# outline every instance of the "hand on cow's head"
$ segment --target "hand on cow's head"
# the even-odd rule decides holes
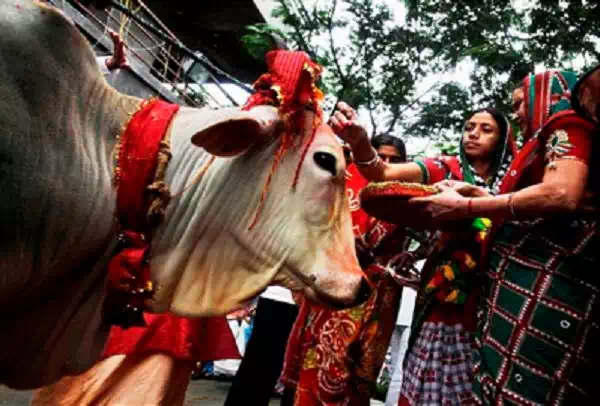
[[[257,106],[248,111],[243,111],[236,109],[215,110],[212,120],[194,134],[191,139],[192,143],[199,147],[206,149],[211,154],[225,157],[238,155],[246,151],[249,147],[257,142],[267,140],[277,129],[282,122],[276,108],[271,106]]]

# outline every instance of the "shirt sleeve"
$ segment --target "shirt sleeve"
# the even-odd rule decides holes
[[[579,160],[587,164],[590,162],[592,149],[592,134],[593,128],[586,122],[580,119],[571,119],[569,120],[559,120],[553,125],[549,132],[550,134],[545,143],[545,157],[546,163],[551,163],[560,159],[574,159]]]
[[[423,184],[433,184],[439,182],[448,178],[450,174],[449,169],[440,159],[434,158],[424,158],[422,159],[418,159],[413,161],[421,168],[423,179]]]

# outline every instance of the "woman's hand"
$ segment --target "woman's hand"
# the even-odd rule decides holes
[[[426,215],[427,219],[431,225],[442,227],[446,223],[459,220],[463,220],[469,218],[468,205],[469,198],[463,196],[453,188],[442,184],[438,184],[442,192],[432,196],[420,198],[414,198],[410,199],[409,203],[421,208],[422,212]]]
[[[390,259],[386,267],[390,270],[389,274],[395,282],[404,287],[410,287],[416,290],[419,290],[420,280],[420,274],[414,265],[416,258],[412,252],[401,252]]]
[[[449,188],[454,190],[463,196],[468,197],[480,197],[491,196],[491,194],[485,189],[481,187],[470,184],[466,182],[450,180],[445,180],[434,184],[441,189]]]
[[[360,265],[363,269],[375,262],[375,258],[372,251],[366,242],[360,238],[355,238],[355,246],[358,260]]]
[[[344,102],[337,103],[337,109],[330,119],[329,123],[336,134],[338,136],[353,147],[359,144],[366,139],[368,143],[367,131],[363,124],[359,122],[357,114],[353,108]]]

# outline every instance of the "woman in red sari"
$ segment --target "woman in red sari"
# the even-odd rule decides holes
[[[302,301],[300,311],[289,338],[282,377],[286,390],[282,404],[309,406],[316,405],[369,404],[371,390],[381,367],[395,324],[402,291],[389,275],[385,267],[389,259],[404,248],[405,234],[403,230],[368,216],[360,207],[359,192],[368,183],[352,163],[347,169],[346,180],[354,231],[362,267],[376,286],[368,300],[360,306],[345,310],[333,310]],[[373,139],[382,160],[397,162],[406,160],[404,145],[401,140],[387,136],[380,136]]]
[[[404,378],[399,404],[463,404],[472,401],[473,363],[471,353],[474,342],[477,275],[476,269],[480,266],[479,253],[489,225],[486,219],[477,219],[471,223],[466,223],[462,232],[442,233],[422,272],[422,281],[419,290],[408,348],[405,358]],[[366,135],[355,114],[347,105],[342,104],[331,122],[340,135],[350,143],[356,160],[365,162],[360,167],[362,173],[371,180],[380,181],[392,180],[431,184],[446,180],[460,180],[494,194],[499,192],[503,176],[515,153],[515,147],[510,126],[505,116],[493,109],[483,109],[472,114],[466,123],[458,157],[442,157],[435,159],[426,159],[400,165],[389,165],[379,161],[365,141]]]

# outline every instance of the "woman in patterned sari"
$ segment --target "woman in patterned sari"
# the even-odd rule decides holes
[[[536,405],[541,404],[563,405],[589,404],[597,397],[593,387],[596,383],[598,352],[592,350],[598,339],[598,300],[600,284],[597,271],[600,240],[592,187],[596,181],[592,169],[592,146],[597,130],[592,123],[576,115],[570,104],[571,91],[576,79],[574,73],[551,70],[526,77],[512,95],[515,115],[527,142],[513,162],[501,187],[501,195],[473,198],[463,197],[464,185],[449,185],[444,192],[431,198],[415,199],[415,204],[424,206],[424,211],[439,222],[482,216],[492,218],[496,225],[490,238],[484,285],[485,293],[478,330],[474,390],[478,404]]]
[[[334,310],[301,300],[299,313],[289,338],[281,380],[286,388],[282,404],[307,406],[328,405],[368,405],[374,384],[384,360],[385,354],[394,329],[402,291],[386,271],[385,266],[390,258],[405,248],[405,231],[393,225],[379,221],[367,215],[360,207],[359,192],[368,182],[351,163],[347,169],[346,180],[354,233],[359,250],[359,258],[362,268],[376,286],[365,303],[350,309]],[[383,136],[374,140],[382,159],[387,162],[407,159],[402,140]]]
[[[400,404],[460,404],[472,399],[472,362],[471,355],[475,322],[476,295],[474,291],[476,274],[475,269],[479,263],[480,244],[486,236],[487,220],[477,219],[471,223],[466,223],[463,232],[442,233],[434,250],[425,265],[416,305],[409,346],[405,358],[404,380],[401,392]],[[370,156],[370,148],[364,148],[364,134],[354,112],[343,103],[331,122],[340,136],[350,143],[358,163],[362,173],[371,180],[384,181],[394,180],[432,184],[446,179],[461,180],[495,194],[500,188],[502,178],[515,152],[515,147],[509,122],[502,114],[493,109],[483,109],[472,114],[466,123],[460,147],[460,157],[442,157],[434,159],[425,159],[402,165],[388,165]]]

